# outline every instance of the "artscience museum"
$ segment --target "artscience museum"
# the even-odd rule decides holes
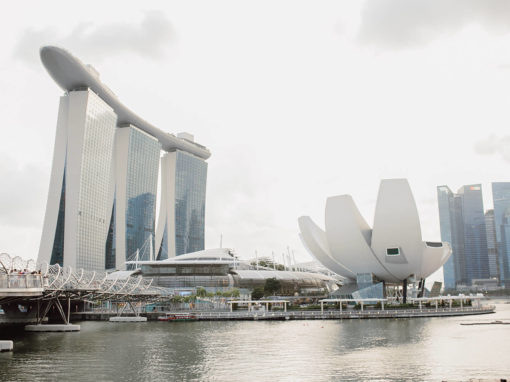
[[[342,293],[360,298],[381,296],[389,291],[388,287],[392,287],[394,292],[402,295],[405,301],[409,286],[414,294],[422,297],[424,290],[424,281],[447,261],[452,252],[450,244],[445,242],[437,242],[423,241],[417,207],[407,179],[388,179],[381,181],[376,205],[373,228],[363,218],[350,195],[331,196],[327,199],[325,211],[325,229],[320,228],[309,216],[301,216],[298,220],[302,242],[312,256],[330,270],[345,279]]]

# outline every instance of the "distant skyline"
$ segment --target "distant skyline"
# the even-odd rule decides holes
[[[73,4],[61,1],[10,3],[2,11],[0,65],[0,105],[3,112],[0,157],[0,227],[0,251],[35,260],[38,250],[48,189],[60,90],[45,71],[38,57],[39,46],[50,44],[64,47],[100,72],[101,78],[127,106],[167,133],[189,132],[210,149],[206,212],[206,248],[218,247],[222,233],[224,247],[234,247],[241,257],[265,256],[280,255],[290,246],[299,262],[310,260],[299,240],[297,218],[307,214],[323,227],[323,200],[332,195],[351,194],[367,222],[372,225],[378,183],[384,178],[407,178],[417,202],[424,240],[440,240],[436,186],[447,184],[455,191],[464,184],[482,183],[485,210],[493,208],[490,182],[509,181],[510,127],[510,53],[506,48],[510,38],[510,3],[503,0],[428,1],[372,0],[336,3],[288,1],[246,3],[220,1],[212,3],[151,2],[143,5],[134,1],[103,3],[96,1]]]

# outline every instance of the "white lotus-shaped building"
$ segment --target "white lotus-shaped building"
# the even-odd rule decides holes
[[[429,276],[446,262],[452,251],[450,245],[444,242],[423,242],[417,207],[409,185],[406,179],[389,179],[381,181],[376,207],[373,230],[364,220],[350,195],[333,196],[327,199],[325,214],[325,230],[320,229],[308,216],[303,216],[298,219],[302,241],[309,252],[322,264],[336,274],[354,281],[361,275],[371,274],[381,281],[389,283],[399,283],[405,281],[418,281]]]

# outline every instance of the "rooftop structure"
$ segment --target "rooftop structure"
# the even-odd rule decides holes
[[[106,85],[102,83],[99,77],[99,73],[90,65],[86,65],[67,51],[61,48],[53,46],[46,46],[42,48],[40,53],[42,62],[50,75],[61,88],[65,91],[79,90],[85,88],[90,89],[112,108],[118,118],[118,124],[131,124],[146,132],[160,141],[163,150],[168,151],[181,150],[195,155],[203,159],[208,159],[211,155],[208,149],[205,147],[185,138],[180,138],[174,135],[163,131],[154,126],[136,114],[123,104],[117,97]]]

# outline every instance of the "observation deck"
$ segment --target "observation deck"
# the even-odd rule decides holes
[[[33,297],[42,296],[44,290],[43,277],[39,274],[14,274],[0,273],[0,300],[12,297]]]
[[[41,48],[40,52],[41,60],[50,75],[61,88],[67,92],[85,88],[89,88],[111,107],[118,116],[117,125],[131,124],[144,131],[157,139],[161,143],[162,149],[169,152],[177,150],[185,151],[205,160],[211,156],[210,152],[206,147],[163,131],[141,118],[122,103],[112,91],[104,84],[99,80],[99,73],[89,65],[86,65],[67,51],[61,48],[53,46],[46,46]]]

